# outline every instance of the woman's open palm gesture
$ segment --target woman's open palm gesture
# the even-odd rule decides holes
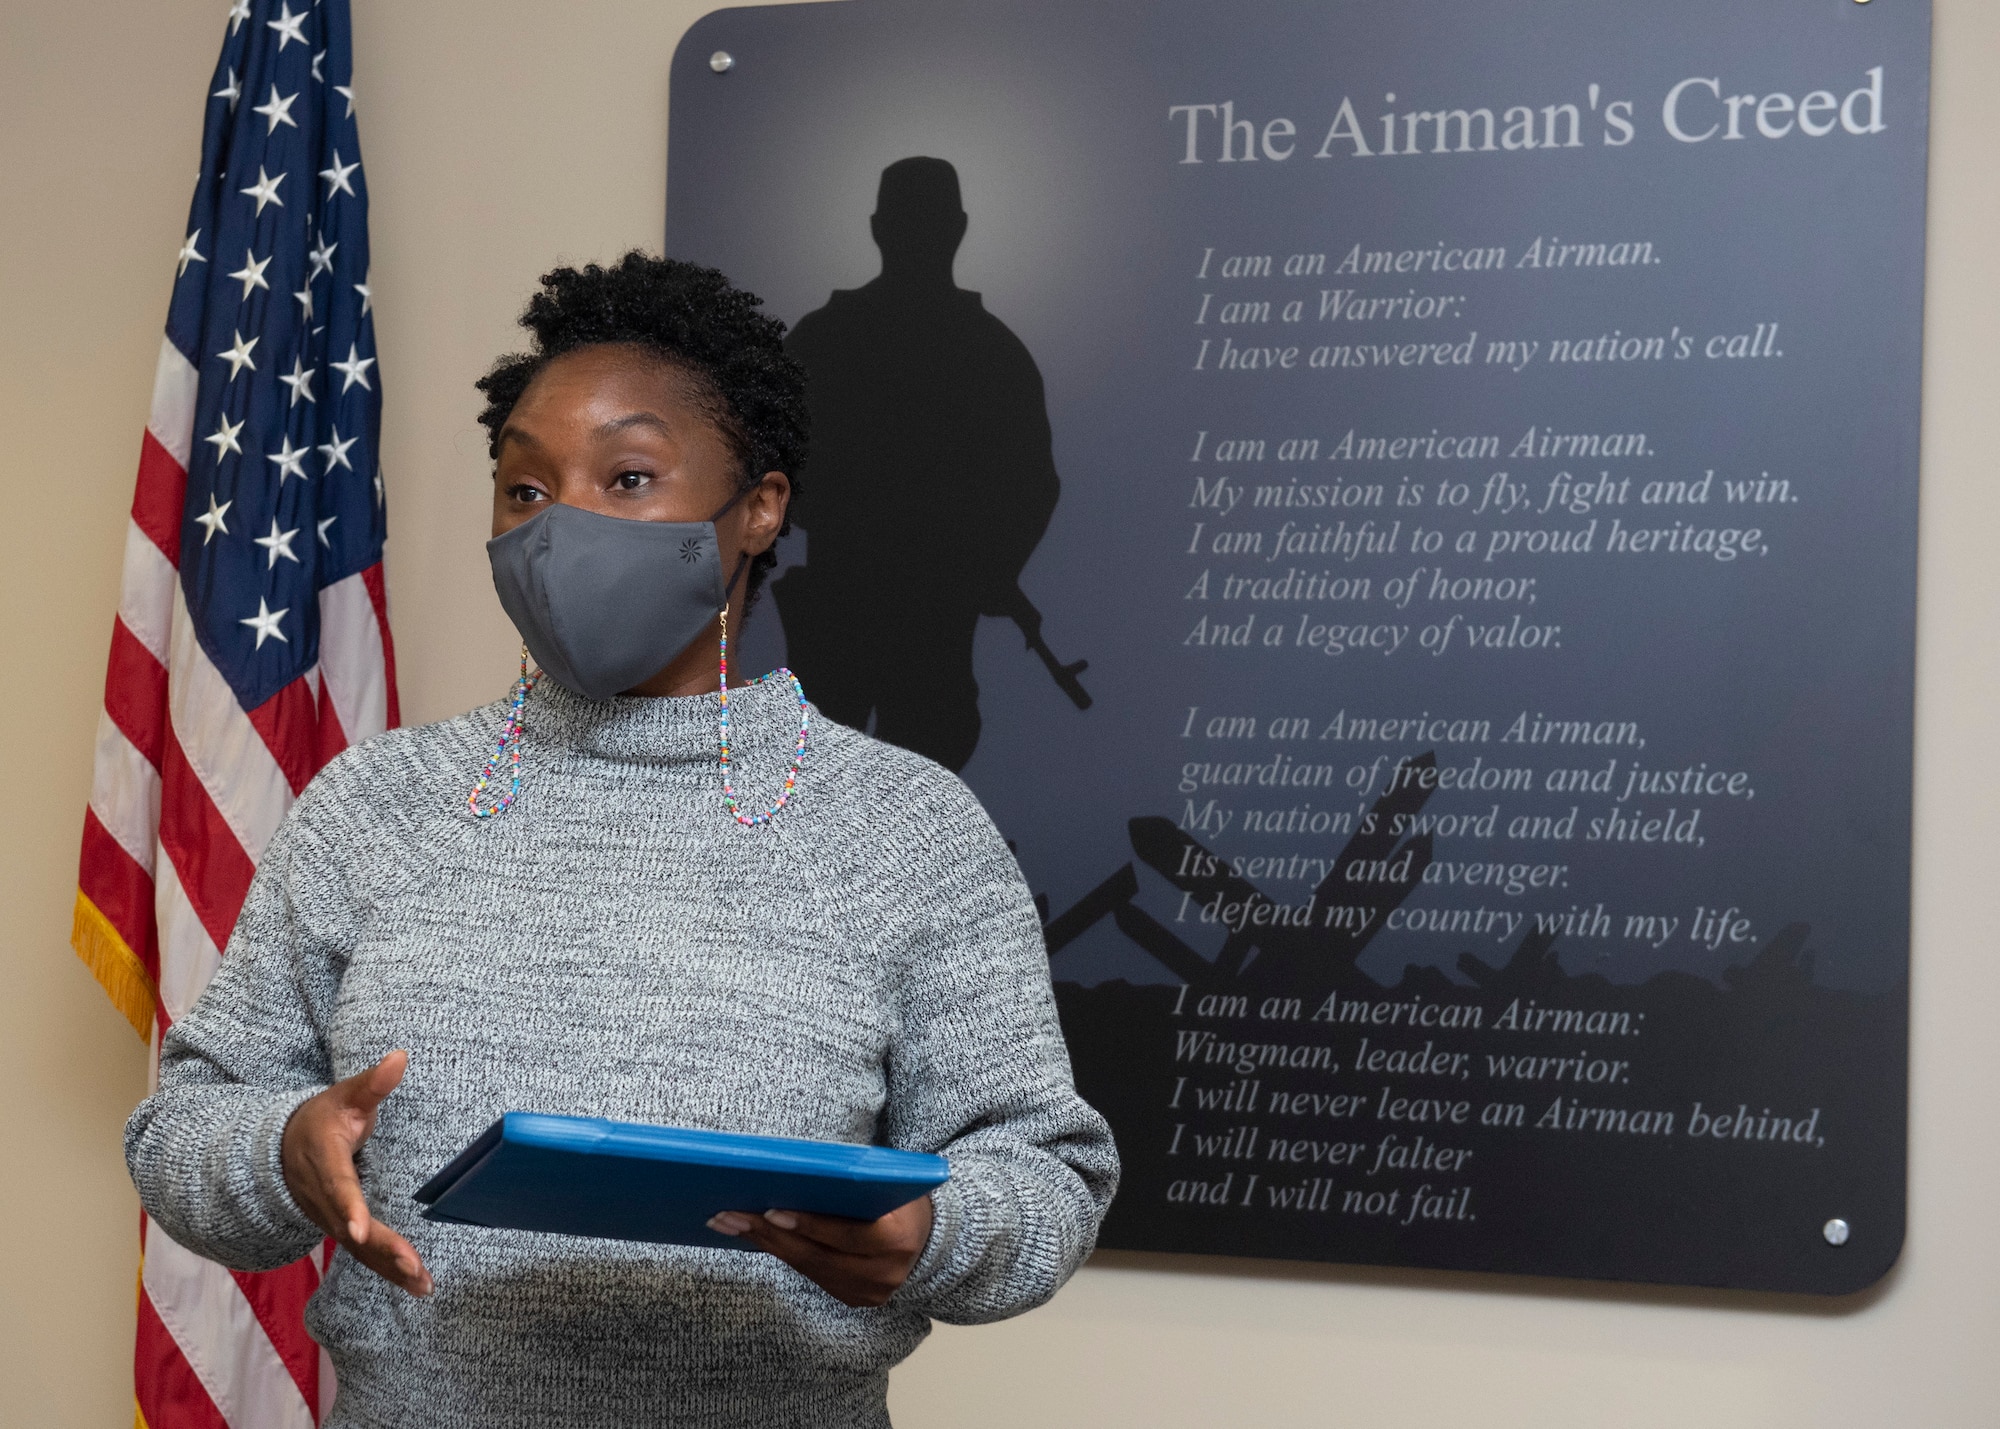
[[[361,1264],[416,1296],[430,1295],[433,1280],[416,1251],[400,1234],[371,1215],[354,1165],[356,1154],[373,1130],[379,1105],[398,1087],[408,1064],[408,1054],[398,1049],[365,1071],[336,1083],[300,1105],[288,1120],[280,1146],[284,1181],[298,1207]]]

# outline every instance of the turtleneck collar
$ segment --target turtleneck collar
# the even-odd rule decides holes
[[[588,699],[545,677],[530,695],[523,720],[529,741],[543,740],[562,748],[609,759],[664,763],[712,762],[718,759],[721,703],[718,693],[679,697],[614,697],[600,702]],[[799,709],[789,680],[761,680],[730,692],[731,744],[736,752],[788,751],[798,734]]]

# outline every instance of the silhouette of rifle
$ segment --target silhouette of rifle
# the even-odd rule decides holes
[[[1089,665],[1082,660],[1069,664],[1062,663],[1041,636],[1042,615],[1016,582],[1000,594],[1001,611],[1015,623],[1025,636],[1028,649],[1038,656],[1057,685],[1080,710],[1091,708],[1092,698],[1077,678]]]

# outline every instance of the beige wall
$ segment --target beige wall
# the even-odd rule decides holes
[[[2000,1010],[2000,878],[1994,877],[2000,648],[1989,632],[2000,584],[1990,533],[2000,529],[2000,361],[1996,361],[2000,8],[1989,0],[1938,0],[1926,391],[1910,1238],[1902,1266],[1878,1292],[1846,1307],[1448,1276],[1104,1255],[1048,1308],[1005,1326],[939,1332],[895,1378],[892,1401],[903,1426],[1201,1425],[1768,1426],[2000,1423],[2000,1165],[1993,1027]],[[200,98],[217,47],[223,0],[136,0],[92,5],[0,0],[0,462],[10,536],[0,592],[8,696],[0,706],[0,1222],[0,1427],[127,1425],[136,1209],[117,1150],[120,1124],[145,1085],[144,1052],[65,948],[77,837],[139,433],[197,150]],[[510,317],[542,268],[659,242],[664,189],[666,64],[679,34],[706,6],[681,0],[356,0],[358,88],[370,185],[392,518],[391,581],[407,718],[433,719],[503,691],[512,645],[481,557],[484,468],[469,381],[514,338]]]

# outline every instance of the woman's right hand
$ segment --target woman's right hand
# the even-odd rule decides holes
[[[370,1214],[356,1171],[354,1155],[373,1130],[378,1107],[399,1084],[409,1063],[407,1051],[390,1052],[372,1068],[339,1082],[299,1105],[286,1124],[281,1143],[281,1166],[286,1185],[298,1207],[361,1264],[414,1295],[428,1296],[434,1281],[409,1241]]]

